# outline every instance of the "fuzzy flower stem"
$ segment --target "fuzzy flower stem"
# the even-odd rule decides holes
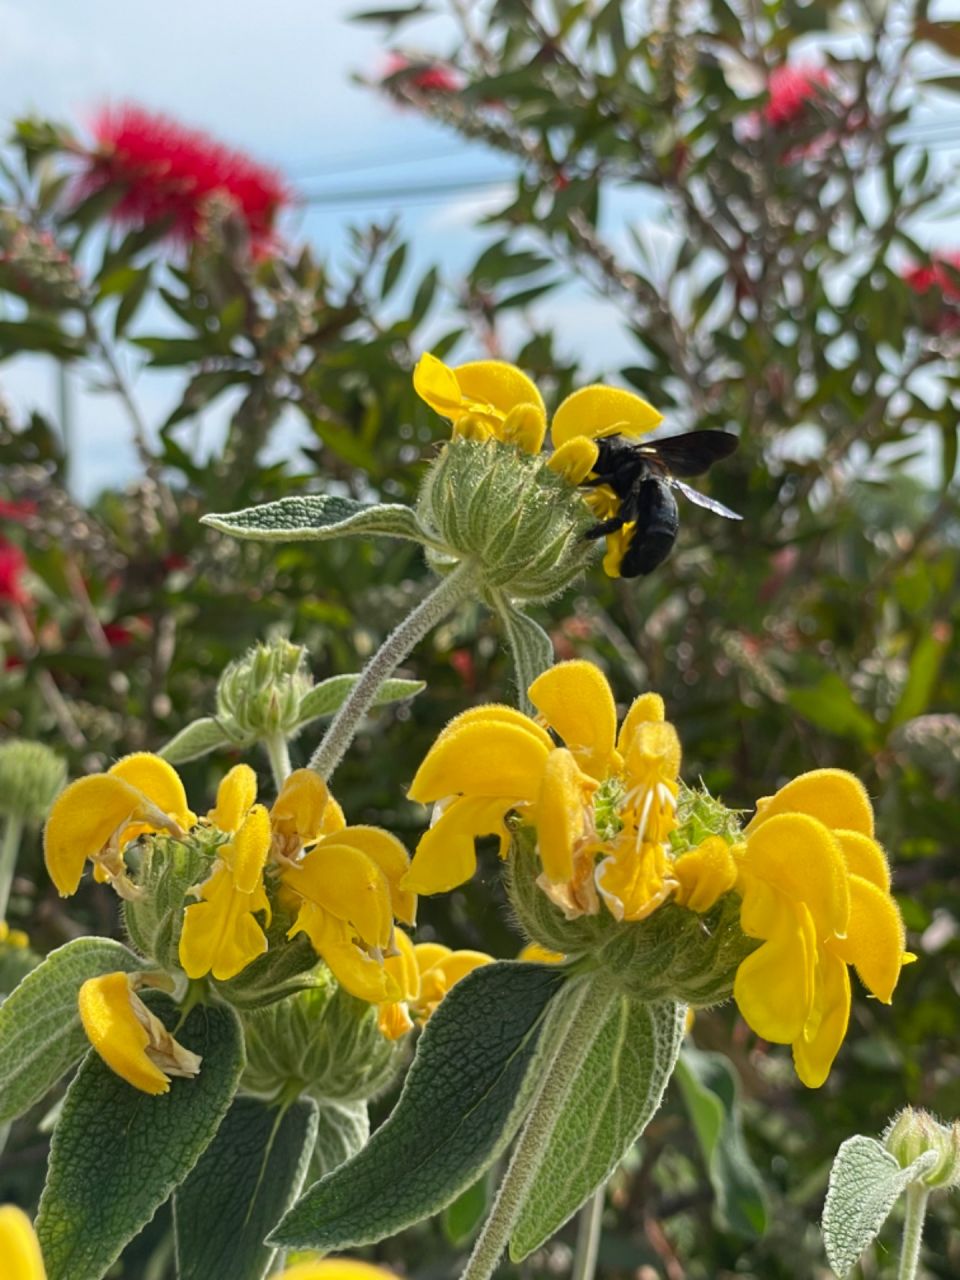
[[[5,919],[23,828],[23,820],[18,816],[10,814],[6,818],[0,852],[0,923]]]
[[[906,1213],[903,1230],[903,1239],[898,1280],[914,1280],[917,1275],[922,1244],[924,1222],[929,1194],[929,1188],[920,1181],[909,1185],[906,1194]]]
[[[594,1194],[579,1211],[576,1248],[571,1280],[594,1280],[598,1258],[600,1241],[602,1232],[602,1219],[605,1200],[605,1183]]]
[[[460,1280],[490,1280],[521,1213],[574,1080],[610,1008],[612,993],[594,982],[584,982],[574,999],[547,1060],[541,1067],[542,1085],[534,1099],[492,1208]]]
[[[390,634],[365,667],[359,680],[331,723],[323,739],[310,760],[310,765],[324,780],[328,780],[348,749],[364,716],[371,706],[381,685],[422,639],[477,587],[479,574],[472,561],[463,560],[453,569]]]
[[[278,794],[291,771],[291,763],[287,741],[282,733],[277,732],[262,740],[269,759],[276,789]]]

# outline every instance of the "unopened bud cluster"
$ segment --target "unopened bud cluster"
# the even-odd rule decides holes
[[[457,559],[473,558],[482,568],[485,585],[525,600],[547,600],[560,592],[586,568],[593,546],[582,537],[592,521],[577,492],[549,469],[545,460],[496,439],[477,440],[458,436],[449,442],[429,470],[417,505],[418,518],[431,535],[449,549],[448,553],[430,553],[435,567],[441,572]]]
[[[266,644],[259,644],[224,670],[217,687],[217,717],[227,733],[239,740],[280,733],[291,734],[298,724],[301,701],[314,683],[307,668],[305,649],[284,639],[276,639]]]
[[[930,1188],[951,1188],[960,1185],[960,1122],[956,1121],[949,1125],[941,1123],[924,1110],[907,1107],[896,1116],[884,1135],[884,1145],[903,1168],[907,1168],[926,1152],[933,1151],[937,1156],[937,1163],[922,1176],[921,1181]]]
[[[0,745],[0,814],[29,823],[41,822],[45,818],[54,799],[62,789],[66,780],[66,766],[64,761],[49,748],[41,743],[25,740],[15,740]]]

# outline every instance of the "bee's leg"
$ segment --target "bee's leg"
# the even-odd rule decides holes
[[[622,528],[626,519],[622,513],[618,514],[593,526],[584,533],[583,537],[588,540],[594,540],[615,532]]]

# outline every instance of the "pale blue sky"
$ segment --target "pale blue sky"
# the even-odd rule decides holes
[[[104,102],[134,100],[199,126],[273,164],[306,189],[327,191],[460,177],[467,181],[510,172],[509,162],[478,145],[466,143],[351,80],[353,72],[377,73],[383,58],[382,28],[347,22],[347,14],[369,5],[363,0],[170,0],[152,5],[113,0],[0,0],[0,124],[29,111],[78,123]],[[471,229],[478,212],[497,204],[497,190],[398,207],[419,270],[436,261],[453,281],[492,233]],[[77,488],[86,494],[137,472],[122,413],[104,398],[87,394],[77,374],[71,377],[81,451],[74,478]],[[632,360],[631,345],[609,307],[574,287],[551,297],[545,308],[562,344],[599,371]],[[347,225],[387,213],[391,209],[367,202],[355,206],[300,210],[292,216],[291,233],[305,235],[320,253],[336,257]],[[54,407],[53,375],[48,363],[30,358],[0,365],[0,388],[19,411]],[[617,192],[607,208],[618,241],[625,223],[642,223],[654,247],[669,239],[648,196]],[[136,386],[149,418],[160,423],[169,411],[173,389],[169,376],[139,375]],[[403,30],[404,43],[442,49],[450,36],[442,17]],[[212,412],[205,423],[204,439],[213,447],[222,415]],[[293,447],[295,434],[284,433],[280,448]]]

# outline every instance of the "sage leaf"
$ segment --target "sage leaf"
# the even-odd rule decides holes
[[[875,1138],[856,1134],[841,1144],[831,1170],[822,1221],[822,1229],[826,1253],[831,1267],[840,1278],[846,1276],[879,1232],[897,1200],[910,1183],[917,1180],[937,1163],[937,1153],[931,1150],[924,1152],[905,1169]]]
[[[620,995],[614,999],[575,1077],[510,1240],[510,1258],[518,1262],[550,1238],[575,1212],[608,1179],[658,1109],[675,1064],[683,1036],[685,1007],[673,1001],[647,1004]]]
[[[332,677],[316,685],[302,698],[298,711],[297,729],[320,717],[335,713],[347,698],[360,678],[359,673]],[[372,705],[381,706],[415,696],[425,688],[425,681],[392,678],[385,681],[379,686]]]
[[[362,1150],[369,1139],[369,1117],[366,1101],[352,1101],[344,1103],[325,1102],[319,1109],[317,1133],[310,1169],[309,1181],[313,1182],[332,1171]]]
[[[172,1079],[169,1093],[155,1097],[139,1091],[111,1071],[95,1053],[89,1053],[69,1088],[51,1143],[48,1174],[35,1224],[49,1280],[100,1280],[122,1251],[191,1170],[212,1139],[232,1101],[243,1066],[243,1041],[237,1016],[225,1006],[197,1006],[176,1033],[179,1043],[203,1057],[199,1074],[193,1079]],[[152,995],[149,1004],[169,1028],[176,1026],[178,1011],[170,1000]]]
[[[90,1045],[81,1025],[77,1001],[79,989],[87,979],[118,971],[133,972],[148,967],[145,961],[117,941],[86,936],[69,942],[52,952],[19,982],[0,1007],[0,1124],[24,1113],[79,1061]]]
[[[768,1207],[761,1177],[751,1159],[744,1140],[739,1109],[737,1081],[732,1066],[722,1054],[698,1050],[688,1045],[682,1050],[676,1069],[676,1076],[702,1152],[715,1196],[716,1216],[722,1228],[753,1239],[761,1236],[767,1227]]]
[[[277,542],[296,541],[319,541],[346,535],[364,536],[381,535],[411,540],[427,545],[437,545],[421,526],[413,509],[401,504],[365,504],[348,498],[331,495],[304,495],[290,497],[231,513],[211,513],[202,518],[201,523],[240,539]]]
[[[193,722],[178,733],[157,753],[171,764],[178,765],[193,760],[230,743],[232,739],[222,726],[213,717],[204,717]]]
[[[535,712],[527,696],[527,689],[534,680],[554,663],[554,647],[549,635],[537,623],[501,593],[497,593],[497,609],[511,653],[519,708],[531,715]]]
[[[545,1015],[554,996],[562,989],[567,974],[555,966],[500,961],[475,970],[455,986],[426,1025],[395,1110],[358,1155],[308,1189],[271,1236],[271,1242],[289,1248],[311,1248],[326,1251],[373,1243],[441,1210],[478,1178],[510,1141],[530,1099],[525,1084],[531,1076]]]
[[[276,1108],[250,1096],[235,1099],[213,1139],[186,1180],[174,1191],[173,1204],[178,1280],[208,1280],[214,1276],[229,1276],[231,1280],[263,1280],[277,1252],[262,1241],[299,1193],[307,1174],[317,1132],[317,1105],[306,1099],[294,1103],[281,1115]]]

